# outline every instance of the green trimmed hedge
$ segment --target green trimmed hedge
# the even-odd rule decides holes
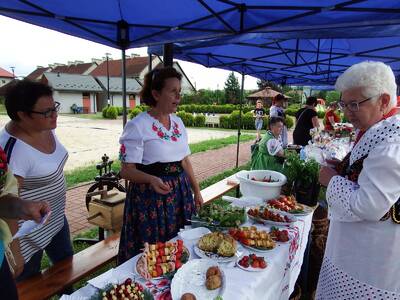
[[[293,116],[295,116],[296,112],[301,108],[301,104],[292,104],[288,106],[285,110],[286,115]]]
[[[231,113],[235,110],[239,110],[239,105],[228,104],[222,105],[211,105],[191,104],[185,104],[187,105],[182,105],[178,106],[178,111],[184,111],[190,113],[208,113],[229,114]],[[254,109],[256,107],[249,105],[243,105],[243,112],[245,113],[250,111]]]
[[[118,108],[113,106],[108,106],[103,108],[102,113],[103,118],[112,119],[117,119],[118,113]]]

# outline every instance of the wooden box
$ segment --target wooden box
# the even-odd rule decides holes
[[[123,220],[124,202],[126,194],[122,192],[110,192],[105,195],[92,197],[92,200],[89,204],[89,216],[87,219],[90,224],[96,225],[107,230],[118,231],[121,229]]]

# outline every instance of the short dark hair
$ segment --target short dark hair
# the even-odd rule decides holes
[[[308,98],[307,96],[306,105],[316,106],[318,103],[318,101],[316,97],[314,96],[309,96]]]
[[[284,101],[285,100],[285,96],[281,94],[277,94],[274,98],[274,101]]]
[[[38,99],[44,96],[52,96],[53,92],[52,88],[46,84],[40,82],[36,82],[26,79],[22,80],[15,80],[7,89],[5,95],[5,105],[8,115],[11,119],[15,121],[19,121],[20,119],[17,113],[19,111],[27,112],[28,113],[33,110],[34,105],[37,103]]]
[[[171,67],[165,67],[159,68],[153,70],[145,75],[144,80],[144,84],[140,93],[141,98],[144,103],[148,105],[153,107],[157,104],[152,94],[152,90],[160,91],[164,88],[166,80],[170,78],[176,78],[181,81],[182,75],[178,72],[177,72],[175,68]]]
[[[271,125],[272,126],[280,122],[283,124],[285,124],[285,122],[283,118],[281,117],[270,117],[268,123],[268,128],[271,129]]]

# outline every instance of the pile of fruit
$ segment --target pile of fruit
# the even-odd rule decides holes
[[[249,256],[244,256],[239,260],[238,264],[243,267],[246,268],[252,267],[253,268],[258,269],[256,268],[264,269],[267,267],[267,263],[265,262],[264,257],[259,257],[254,254],[250,254]]]
[[[264,250],[269,250],[275,248],[275,243],[272,239],[270,235],[264,230],[258,231],[256,227],[253,226],[249,227],[244,227],[236,229],[237,228],[231,228],[228,233],[235,239],[244,245]]]
[[[145,291],[142,285],[136,282],[133,282],[131,278],[127,278],[123,284],[113,285],[109,288],[101,293],[101,296],[95,298],[97,299],[108,300],[115,300],[119,299],[128,300],[134,299],[137,300],[152,299],[151,294],[147,291]]]
[[[265,207],[261,207],[257,208],[253,208],[249,209],[248,214],[253,217],[255,218],[259,218],[276,222],[287,223],[291,222],[291,220],[288,216],[279,214],[279,213],[274,212]]]
[[[137,270],[144,278],[149,279],[162,276],[169,273],[174,272],[180,268],[183,263],[187,262],[189,255],[186,248],[184,248],[182,239],[175,242],[171,242],[151,244],[145,243],[145,248],[142,257],[138,261],[137,266]]]
[[[270,233],[272,239],[278,242],[285,242],[289,241],[289,234],[287,230],[280,230],[276,227],[272,227]]]
[[[268,206],[283,211],[293,213],[299,213],[304,211],[304,207],[301,204],[297,203],[294,196],[286,196],[280,195],[277,199],[273,199],[268,201]]]

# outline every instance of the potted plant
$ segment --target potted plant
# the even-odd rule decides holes
[[[299,154],[291,151],[286,155],[286,159],[284,165],[283,172],[287,178],[288,182],[288,186],[291,192],[295,194],[296,200],[300,203],[311,206],[317,205],[320,188],[318,180],[319,170],[319,166],[317,162],[313,159],[307,160],[301,160]]]

